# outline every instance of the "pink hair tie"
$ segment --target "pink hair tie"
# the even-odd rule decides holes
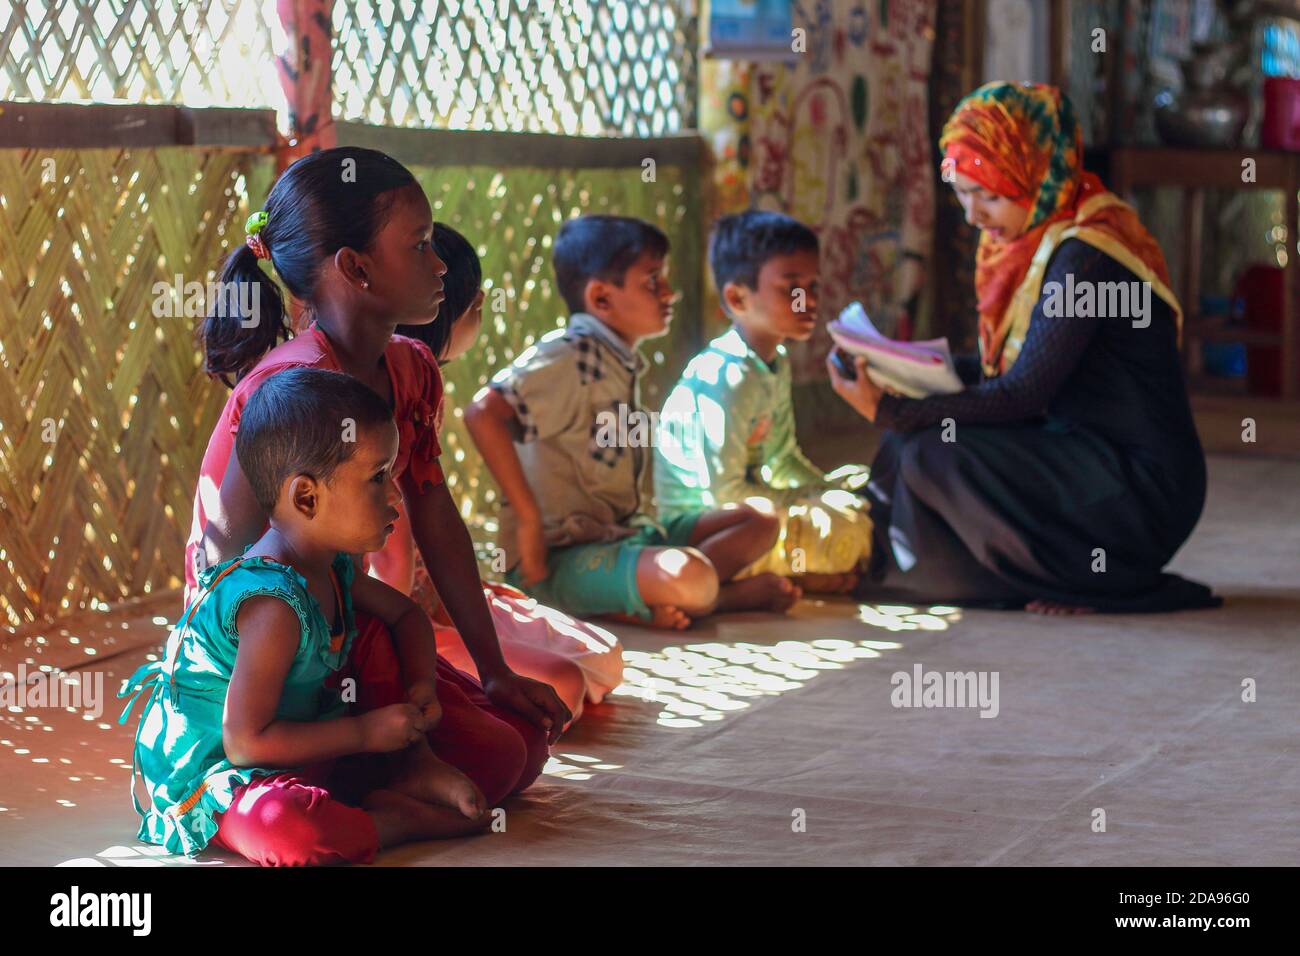
[[[248,235],[245,240],[248,248],[252,250],[258,259],[270,259],[270,254],[263,239],[258,235]]]

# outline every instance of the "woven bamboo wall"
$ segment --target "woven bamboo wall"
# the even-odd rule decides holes
[[[246,152],[161,148],[133,150],[0,150],[0,569],[0,622],[19,623],[175,585],[187,531],[198,463],[223,396],[200,375],[191,317],[154,318],[155,282],[174,284],[175,276],[206,283],[233,236],[241,237],[250,192],[259,197],[271,173],[271,159]]]
[[[242,221],[268,191],[272,160],[247,152],[162,148],[131,150],[0,150],[0,571],[0,625],[10,625],[178,586],[198,466],[226,390],[202,377],[193,316],[154,318],[155,282],[207,282],[232,238],[242,238]],[[453,223],[481,247],[487,285],[509,291],[506,312],[487,311],[478,349],[446,368],[449,404],[444,442],[449,481],[481,545],[490,546],[493,487],[462,427],[459,408],[496,369],[564,319],[564,306],[553,289],[548,246],[560,222],[583,211],[614,211],[646,218],[662,226],[674,242],[672,276],[684,295],[673,332],[644,350],[653,367],[644,390],[647,407],[657,407],[664,387],[696,346],[700,253],[695,219],[694,176],[660,165],[656,183],[642,183],[640,168],[587,170],[462,168],[416,169],[439,218]]]

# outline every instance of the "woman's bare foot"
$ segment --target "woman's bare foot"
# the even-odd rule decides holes
[[[767,572],[737,581],[727,582],[721,586],[716,611],[739,611],[756,610],[783,613],[796,603],[802,595],[802,590],[789,579],[771,572]]]
[[[467,835],[484,829],[491,823],[492,815],[485,813],[472,820],[449,807],[431,804],[388,789],[373,791],[363,799],[362,806],[375,824],[381,847],[390,847],[414,840],[447,838]]]
[[[470,819],[477,819],[486,812],[486,801],[478,787],[465,775],[433,754],[427,743],[423,741],[407,748],[397,756],[398,766],[386,789],[423,802],[451,807]]]
[[[633,615],[621,614],[610,614],[605,616],[610,619],[621,622],[662,629],[681,630],[688,628],[692,622],[690,616],[680,609],[672,605],[649,605],[652,616],[648,621]]]
[[[842,594],[850,592],[857,585],[859,577],[857,573],[852,571],[843,573],[812,573],[796,576],[792,578],[805,593]]]
[[[1025,610],[1034,613],[1056,616],[1068,616],[1094,613],[1094,608],[1070,605],[1059,602],[1040,600],[1034,600],[1025,605]]]

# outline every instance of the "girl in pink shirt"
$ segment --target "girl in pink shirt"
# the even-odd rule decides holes
[[[431,247],[433,220],[428,200],[408,169],[384,153],[353,146],[312,153],[291,165],[275,183],[264,210],[249,218],[247,242],[227,259],[220,278],[222,293],[201,327],[207,373],[233,387],[203,459],[186,558],[187,600],[193,595],[198,570],[236,556],[263,533],[268,523],[232,450],[244,404],[264,379],[290,367],[316,367],[346,372],[366,384],[390,405],[399,430],[399,452],[392,471],[402,492],[404,514],[433,583],[476,668],[478,681],[439,659],[437,691],[445,716],[429,739],[435,753],[470,776],[490,801],[528,785],[539,773],[553,741],[573,716],[550,685],[514,672],[503,657],[480,582],[470,537],[442,478],[436,422],[443,387],[435,359],[425,344],[393,333],[397,325],[437,321],[446,268]],[[368,660],[367,679],[380,680],[374,661],[397,662],[384,630],[359,620],[352,656]],[[281,291],[258,264],[264,258],[306,313],[307,328],[291,338]],[[387,674],[388,694],[400,692],[401,674]],[[338,423],[346,437],[351,423]]]

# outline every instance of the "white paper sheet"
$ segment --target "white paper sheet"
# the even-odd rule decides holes
[[[860,303],[854,302],[844,309],[837,319],[828,323],[828,329],[837,346],[851,355],[861,355],[867,359],[867,371],[873,381],[880,386],[890,388],[907,397],[920,398],[935,394],[951,394],[961,391],[964,386],[954,367],[947,338],[941,338],[915,342],[904,342],[888,339],[877,330]]]

